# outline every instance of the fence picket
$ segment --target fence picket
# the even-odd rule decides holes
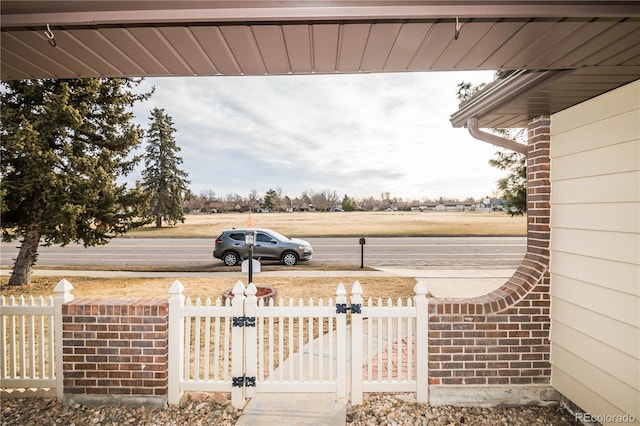
[[[16,315],[9,316],[9,362],[10,360],[9,369],[9,377],[15,378],[17,369],[16,367],[17,357],[16,347],[17,347],[15,334],[16,326]],[[9,299],[10,306],[16,306],[15,300],[12,294]]]
[[[345,398],[347,395],[347,351],[346,344],[347,340],[346,331],[346,315],[336,315],[336,359],[337,363],[336,374],[337,387],[336,398]],[[339,283],[336,292],[336,306],[346,306],[347,302],[346,291],[343,284]]]
[[[210,380],[210,353],[211,331],[211,317],[207,316],[205,318],[203,337],[204,337],[204,356],[203,365],[204,369],[203,376],[204,380]],[[208,311],[211,307],[211,299],[207,297],[205,304]]]
[[[213,376],[213,380],[220,380],[220,355],[219,357],[220,349],[220,317],[216,316],[214,319],[214,355]],[[220,308],[220,299],[217,299],[215,306]]]
[[[184,292],[185,288],[180,281],[175,280],[169,290],[169,347],[168,362],[169,366],[168,383],[168,403],[174,405],[179,404],[182,391],[181,384],[183,376],[184,344],[185,337],[184,332],[184,322],[182,312],[185,300]]]
[[[427,403],[429,390],[428,383],[428,335],[429,331],[428,310],[427,289],[425,285],[422,281],[418,281],[413,290],[415,294],[414,298],[416,314],[416,373],[416,400],[420,403]]]
[[[327,325],[329,333],[329,377],[334,377],[335,371],[335,366],[338,361],[336,357],[337,352],[335,343],[335,329],[334,325],[335,321],[335,318],[331,316],[329,319],[329,324]],[[329,297],[329,307],[334,306],[333,300]]]
[[[313,338],[314,334],[313,329],[314,329],[313,325],[315,321],[315,317],[309,317],[309,326],[307,332],[307,345],[309,349],[307,356],[309,365],[308,364],[309,372],[309,381],[314,380],[313,375],[314,364],[313,359]],[[309,306],[313,306],[313,299],[309,299]],[[322,377],[320,375],[320,380]]]
[[[200,346],[202,342],[201,325],[202,316],[194,316],[194,338],[193,361],[193,379],[198,382],[201,378],[200,369]],[[197,297],[195,303],[196,307],[201,307],[201,299]]]
[[[51,331],[57,324],[54,320],[55,315],[53,313],[48,316],[48,326],[49,332],[47,333],[48,345],[49,352],[48,359],[57,359],[55,354],[58,349],[60,352],[60,356],[61,358],[62,349],[57,347],[62,345],[56,346],[54,339],[56,333]],[[55,371],[56,366],[54,361],[48,363],[49,371],[48,378],[56,378]],[[54,301],[53,297],[49,297],[48,305],[54,306]]]
[[[244,318],[244,294],[246,289],[240,281],[237,281],[232,290],[233,295],[233,299],[231,303],[233,317],[231,346],[232,356],[231,354],[232,404],[236,407],[240,407],[244,406],[245,400],[245,389],[243,385],[244,377],[245,342],[244,339],[244,330],[239,321]]]
[[[187,317],[184,321],[184,335],[189,338],[184,340],[183,354],[184,354],[183,360],[184,376],[186,378],[192,378],[191,373],[191,317]],[[185,304],[187,310],[192,306],[192,302],[191,298],[187,298]]]
[[[304,340],[304,319],[301,315],[298,318],[298,371],[298,380],[303,381],[304,379],[304,354],[302,349]],[[302,298],[300,298],[298,303],[301,311],[304,309],[304,303]]]
[[[244,316],[250,321],[244,325],[245,362],[244,375],[250,381],[245,383],[245,397],[251,398],[255,396],[256,392],[257,366],[258,352],[256,323],[255,322],[257,314],[257,287],[250,282],[245,292],[246,297],[244,302]]]
[[[357,405],[361,404],[363,399],[362,382],[363,376],[362,371],[363,367],[362,344],[363,327],[362,308],[362,288],[359,282],[355,281],[352,287],[351,294],[351,305],[352,309],[351,324],[351,400],[352,404]],[[355,314],[353,306],[360,306],[360,312]]]

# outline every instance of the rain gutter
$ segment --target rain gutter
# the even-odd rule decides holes
[[[478,126],[478,119],[474,117],[467,120],[467,128],[470,134],[475,138],[482,141],[524,154],[526,155],[529,147],[526,145],[510,139],[504,138],[494,134],[482,131]]]
[[[460,109],[451,116],[450,121],[454,127],[466,127],[474,138],[511,150],[526,154],[528,145],[490,133],[481,130],[479,123],[482,118],[496,112],[510,103],[527,96],[560,77],[573,70],[553,70],[535,71],[521,70],[504,79],[495,80],[460,106]]]

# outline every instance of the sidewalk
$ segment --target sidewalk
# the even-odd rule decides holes
[[[437,298],[465,298],[481,296],[491,292],[503,285],[514,273],[516,269],[490,269],[440,270],[404,269],[388,268],[380,268],[381,272],[395,272],[395,276],[403,276],[412,277],[419,281],[423,281],[432,297]]]

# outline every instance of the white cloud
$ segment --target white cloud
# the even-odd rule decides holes
[[[444,196],[463,197],[481,197],[491,194],[501,173],[487,164],[497,148],[474,139],[463,129],[453,129],[448,117],[459,108],[455,96],[456,84],[462,81],[485,82],[493,78],[490,72],[409,73],[385,74],[240,77],[147,78],[143,84],[145,88],[155,86],[156,90],[151,99],[136,108],[137,121],[147,127],[150,110],[155,107],[163,108],[172,117],[177,131],[175,135],[194,192],[211,189],[221,197],[231,192],[246,195],[254,188],[262,195],[270,188],[282,188],[284,194],[296,197],[306,190],[320,191],[325,189],[352,196],[378,196],[382,191],[408,199]]]

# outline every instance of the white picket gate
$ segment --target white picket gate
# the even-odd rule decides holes
[[[233,287],[233,302],[223,305],[218,298],[215,303],[185,300],[181,282],[175,281],[171,288],[169,316],[169,382],[168,403],[178,404],[183,391],[223,391],[232,393],[232,405],[242,408],[246,400],[260,392],[334,392],[337,398],[345,398],[349,392],[353,404],[361,404],[363,392],[382,392],[386,391],[415,392],[418,402],[428,401],[428,316],[426,290],[421,282],[416,285],[414,299],[398,300],[395,305],[391,300],[363,303],[361,285],[356,281],[353,286],[349,305],[344,285],[338,284],[335,299],[295,303],[291,300],[265,305],[256,298],[256,287],[251,283],[246,289],[240,281]]]
[[[62,371],[62,329],[62,304],[74,299],[70,292],[73,287],[67,280],[61,280],[54,289],[55,297],[8,297],[0,296],[0,345],[0,381],[3,389],[54,389],[58,398],[63,397],[62,374],[57,373]]]

